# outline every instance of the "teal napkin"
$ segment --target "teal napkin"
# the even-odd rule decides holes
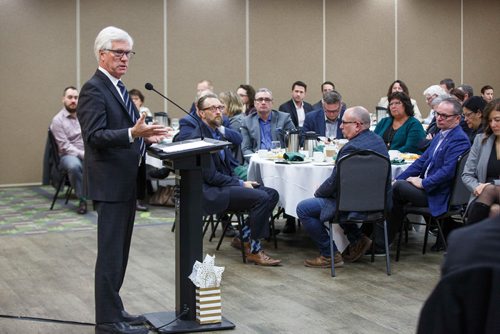
[[[402,165],[406,163],[404,159],[400,159],[396,158],[396,159],[391,160],[391,164],[398,165]]]
[[[324,145],[316,145],[318,146],[314,147],[313,152],[323,152],[324,148]]]
[[[283,156],[284,159],[288,161],[304,161],[305,156],[303,154],[296,152],[286,152]]]

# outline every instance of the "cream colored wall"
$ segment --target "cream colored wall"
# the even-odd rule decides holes
[[[213,80],[217,91],[234,89],[248,79],[255,88],[265,86],[274,92],[275,108],[290,98],[290,84],[301,79],[309,85],[307,101],[313,103],[320,99],[319,87],[324,78],[333,81],[349,105],[363,105],[371,110],[395,77],[404,80],[425,114],[427,110],[421,94],[426,87],[446,77],[472,84],[478,94],[483,84],[491,84],[500,97],[499,57],[500,47],[498,41],[500,3],[495,0],[463,0],[463,50],[462,54],[461,0],[434,1],[430,0],[397,1],[393,0],[248,0],[248,12],[246,0],[148,0],[142,1],[120,0],[5,0],[0,2],[0,79],[2,83],[0,119],[0,185],[39,183],[42,175],[42,161],[47,128],[53,115],[61,108],[62,89],[68,85],[80,86],[95,72],[96,64],[92,49],[96,34],[105,26],[115,25],[128,31],[135,40],[134,48],[137,53],[124,80],[128,88],[139,88],[145,93],[147,106],[153,111],[168,110],[171,115],[179,117],[183,114],[152,93],[144,90],[144,82],[150,82],[187,109],[194,98],[196,81],[206,78]],[[248,16],[248,57],[246,49],[247,36],[246,22]],[[323,63],[323,46],[326,50],[326,61]],[[323,12],[326,20],[323,26]]]

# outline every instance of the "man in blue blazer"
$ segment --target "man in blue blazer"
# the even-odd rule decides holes
[[[393,206],[389,221],[389,240],[392,240],[404,217],[403,212],[404,205],[411,202],[413,206],[429,207],[432,216],[439,216],[447,211],[447,205],[450,194],[452,182],[458,157],[470,148],[470,142],[468,137],[459,125],[461,120],[462,106],[455,98],[444,98],[435,111],[437,127],[441,130],[434,137],[425,153],[405,170],[397,179],[393,186]]]
[[[133,41],[128,33],[115,27],[107,27],[100,32],[95,41],[94,50],[99,66],[93,77],[85,83],[81,90],[77,109],[77,113],[81,128],[85,151],[84,168],[84,187],[87,198],[93,199],[98,215],[97,246],[98,250],[95,271],[95,289],[96,333],[114,333],[145,334],[149,331],[143,327],[131,326],[142,323],[145,319],[141,316],[132,316],[125,311],[119,292],[123,282],[127,265],[131,239],[135,218],[137,185],[145,181],[145,144],[162,140],[167,133],[166,128],[161,125],[145,125],[145,114],[140,116],[120,78],[127,72],[129,60],[133,55]]]
[[[243,138],[242,145],[242,151],[244,155],[249,155],[256,152],[260,149],[264,149],[271,150],[271,141],[280,141],[282,149],[285,147],[284,136],[284,132],[296,129],[289,114],[280,111],[272,110],[273,100],[272,92],[266,88],[260,88],[255,95],[255,102],[256,112],[244,118],[241,129],[241,133]]]
[[[270,257],[263,251],[259,240],[269,236],[269,221],[273,210],[279,199],[279,195],[276,190],[262,186],[253,181],[242,181],[235,176],[229,160],[231,152],[227,147],[218,152],[211,154],[211,166],[202,170],[203,182],[203,213],[208,214],[220,214],[227,210],[235,211],[246,210],[250,211],[247,223],[243,229],[241,237],[244,243],[247,261],[266,266],[278,266],[281,261]],[[222,122],[222,111],[224,106],[215,94],[208,94],[198,99],[197,105],[198,112],[201,119],[202,132],[205,138],[221,139],[222,135],[218,130]],[[239,241],[231,245],[241,245]],[[193,132],[194,138],[198,136]]]
[[[342,97],[337,91],[329,91],[324,94],[323,99],[323,107],[320,109],[314,110],[306,115],[302,130],[302,139],[304,136],[305,132],[314,131],[319,136],[327,137],[330,139],[340,139],[344,138],[340,127],[342,118],[346,107],[342,102]]]
[[[279,110],[287,113],[291,115],[292,122],[296,128],[301,128],[303,124],[305,116],[308,112],[312,111],[312,105],[304,101],[306,94],[307,90],[307,86],[304,82],[300,81],[295,81],[292,86],[292,99],[280,105]]]
[[[308,267],[323,268],[331,267],[329,233],[324,223],[335,215],[337,186],[336,181],[336,166],[328,179],[324,181],[316,191],[313,198],[304,200],[299,203],[296,211],[306,231],[313,240],[319,249],[320,253],[318,257],[304,260],[304,265]],[[381,137],[375,134],[369,130],[371,122],[369,111],[360,106],[347,109],[342,120],[341,128],[344,136],[350,141],[339,151],[337,159],[359,150],[373,150],[389,158],[387,148]],[[372,241],[366,236],[361,231],[355,224],[341,224],[350,242],[348,259],[351,263],[357,260],[370,248]],[[334,261],[335,267],[343,266],[344,260],[334,243]],[[389,183],[386,191],[390,191]]]

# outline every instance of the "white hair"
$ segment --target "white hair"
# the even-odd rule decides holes
[[[440,86],[438,85],[433,85],[424,90],[423,95],[425,96],[429,95],[430,96],[435,95],[439,96],[440,95],[444,95],[448,93]]]
[[[101,30],[97,36],[94,45],[94,51],[97,61],[99,62],[100,51],[106,49],[112,49],[112,41],[125,41],[129,44],[131,49],[133,46],[133,40],[129,34],[125,31],[119,28],[113,26],[109,26]]]

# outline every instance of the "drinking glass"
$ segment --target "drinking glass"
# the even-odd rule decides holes
[[[179,119],[177,118],[172,118],[171,121],[171,127],[175,130],[173,131],[178,131],[180,126],[179,123]]]
[[[281,152],[281,145],[280,141],[272,141],[271,144],[271,150],[274,156],[278,156]]]

